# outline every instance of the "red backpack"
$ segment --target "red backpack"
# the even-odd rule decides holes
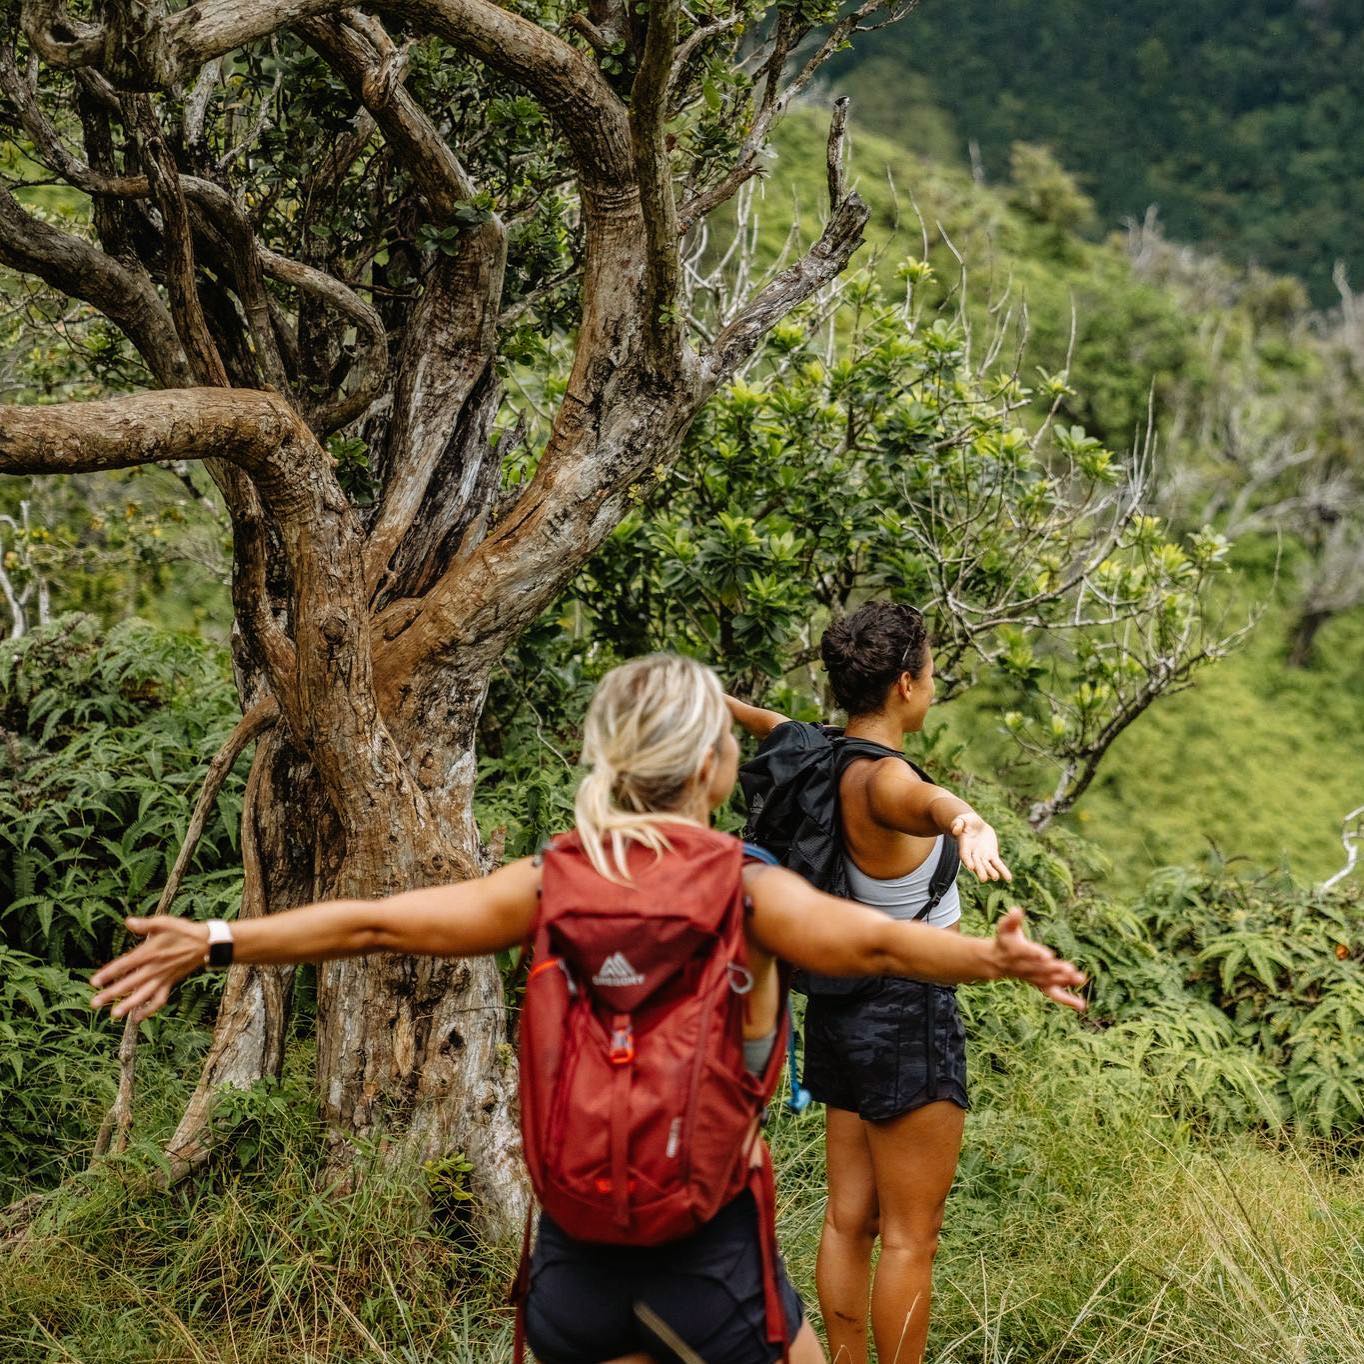
[[[754,982],[746,966],[744,844],[729,835],[680,823],[666,829],[671,849],[660,856],[638,844],[629,847],[630,884],[610,882],[593,868],[576,833],[556,837],[544,851],[541,896],[533,928],[533,956],[520,1019],[521,1123],[525,1157],[535,1194],[544,1210],[568,1235],[584,1241],[645,1246],[676,1240],[697,1230],[746,1187],[752,1188],[759,1211],[770,1340],[785,1340],[776,1280],[774,1203],[770,1161],[757,1135],[761,1116],[777,1085],[784,1056],[785,1009],[764,1075],[754,1076],[745,1066],[742,1039],[744,997]]]

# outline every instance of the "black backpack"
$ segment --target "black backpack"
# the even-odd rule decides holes
[[[850,762],[860,758],[899,757],[927,782],[932,778],[900,752],[872,741],[845,737],[841,728],[794,721],[776,726],[762,743],[754,757],[740,768],[739,778],[748,813],[742,838],[769,851],[783,865],[801,874],[819,889],[838,896],[849,897],[838,797],[840,779]],[[955,840],[945,837],[928,889],[928,899],[914,919],[926,919],[955,882],[960,860]],[[797,972],[793,985],[808,994],[851,995],[865,987],[864,980]]]

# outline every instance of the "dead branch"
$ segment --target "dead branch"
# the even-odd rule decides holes
[[[1346,862],[1338,871],[1320,885],[1319,890],[1323,892],[1328,891],[1352,873],[1357,863],[1359,855],[1359,845],[1364,836],[1364,804],[1349,812],[1342,820],[1341,842],[1346,855]]]

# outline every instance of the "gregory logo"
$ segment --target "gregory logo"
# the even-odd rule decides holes
[[[599,971],[592,979],[593,985],[608,987],[628,987],[644,984],[645,977],[635,970],[623,953],[615,952],[605,959]]]

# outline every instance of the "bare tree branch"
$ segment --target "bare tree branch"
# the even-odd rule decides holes
[[[506,235],[501,221],[493,214],[488,221],[462,234],[453,255],[440,254],[426,276],[421,297],[406,326],[383,457],[378,466],[384,481],[379,508],[366,549],[366,583],[372,596],[382,596],[391,588],[414,592],[427,551],[407,546],[402,565],[392,561],[420,512],[429,529],[421,538],[428,550],[456,529],[477,485],[478,450],[464,447],[455,436],[470,396],[493,363],[497,331],[496,316],[505,268]],[[376,66],[385,61],[392,72],[397,51],[378,22],[350,11],[344,24],[331,20],[307,21],[301,30],[363,103],[428,200],[437,221],[448,221],[458,206],[474,197],[476,186],[433,122],[402,86],[400,78],[375,79]],[[453,503],[438,510],[428,492],[453,486],[462,493]],[[437,484],[432,481],[443,460],[451,466]]]
[[[472,199],[477,188],[439,130],[402,84],[398,51],[378,21],[351,9],[340,16],[306,20],[298,26],[301,34],[333,68],[364,107],[404,165],[413,176],[437,218],[448,221],[458,204]]]
[[[382,8],[442,37],[529,88],[557,121],[574,154],[588,196],[617,192],[622,183],[630,183],[631,150],[627,114],[593,62],[570,44],[531,21],[484,0],[394,0]],[[228,0],[209,6],[193,5],[168,16],[129,44],[114,16],[103,26],[76,25],[54,0],[29,0],[24,9],[24,29],[49,64],[61,68],[96,66],[118,85],[131,89],[169,89],[209,61],[301,21],[342,9],[335,0]]]
[[[764,287],[719,334],[707,358],[707,366],[718,382],[735,371],[751,355],[767,331],[784,316],[841,272],[862,240],[862,234],[871,212],[854,190],[845,197],[829,219],[822,234],[800,261],[783,271]]]
[[[87,301],[117,325],[128,337],[159,382],[168,386],[188,382],[190,369],[170,315],[147,277],[133,272],[85,240],[58,229],[27,212],[4,184],[0,184],[0,263],[22,273],[36,276],[64,294]]]
[[[0,419],[0,472],[34,474],[120,468],[162,460],[219,458],[246,470],[280,529],[293,580],[295,675],[272,677],[276,698],[294,736],[305,744],[347,834],[359,847],[386,840],[382,830],[406,809],[426,819],[422,801],[380,719],[373,689],[369,621],[363,594],[359,528],[347,499],[336,485],[327,454],[278,395],[212,388],[163,391],[101,402],[6,408]]]
[[[644,48],[631,89],[630,124],[639,179],[647,250],[644,301],[647,319],[644,336],[650,362],[664,377],[672,373],[681,358],[683,339],[679,302],[678,223],[670,159],[666,141],[668,102],[678,30],[681,0],[652,0],[648,13]]]
[[[279,710],[271,696],[258,703],[240,719],[208,766],[200,793],[175,862],[160,896],[154,913],[161,916],[169,911],[226,777],[244,750],[278,720]],[[115,1101],[105,1118],[96,1139],[94,1151],[96,1158],[111,1150],[117,1153],[126,1149],[132,1121],[135,1052],[140,1023],[131,1016],[126,1020],[119,1052],[119,1083]]]
[[[1346,856],[1345,864],[1318,887],[1322,891],[1328,891],[1352,873],[1357,863],[1359,855],[1359,845],[1364,836],[1364,804],[1347,813],[1342,820],[1341,840]]]
[[[188,209],[177,168],[147,96],[131,96],[135,126],[142,143],[141,150],[152,195],[161,214],[164,230],[165,275],[172,317],[195,379],[200,383],[227,388],[229,381],[221,356],[207,326],[195,278],[195,263]]]

